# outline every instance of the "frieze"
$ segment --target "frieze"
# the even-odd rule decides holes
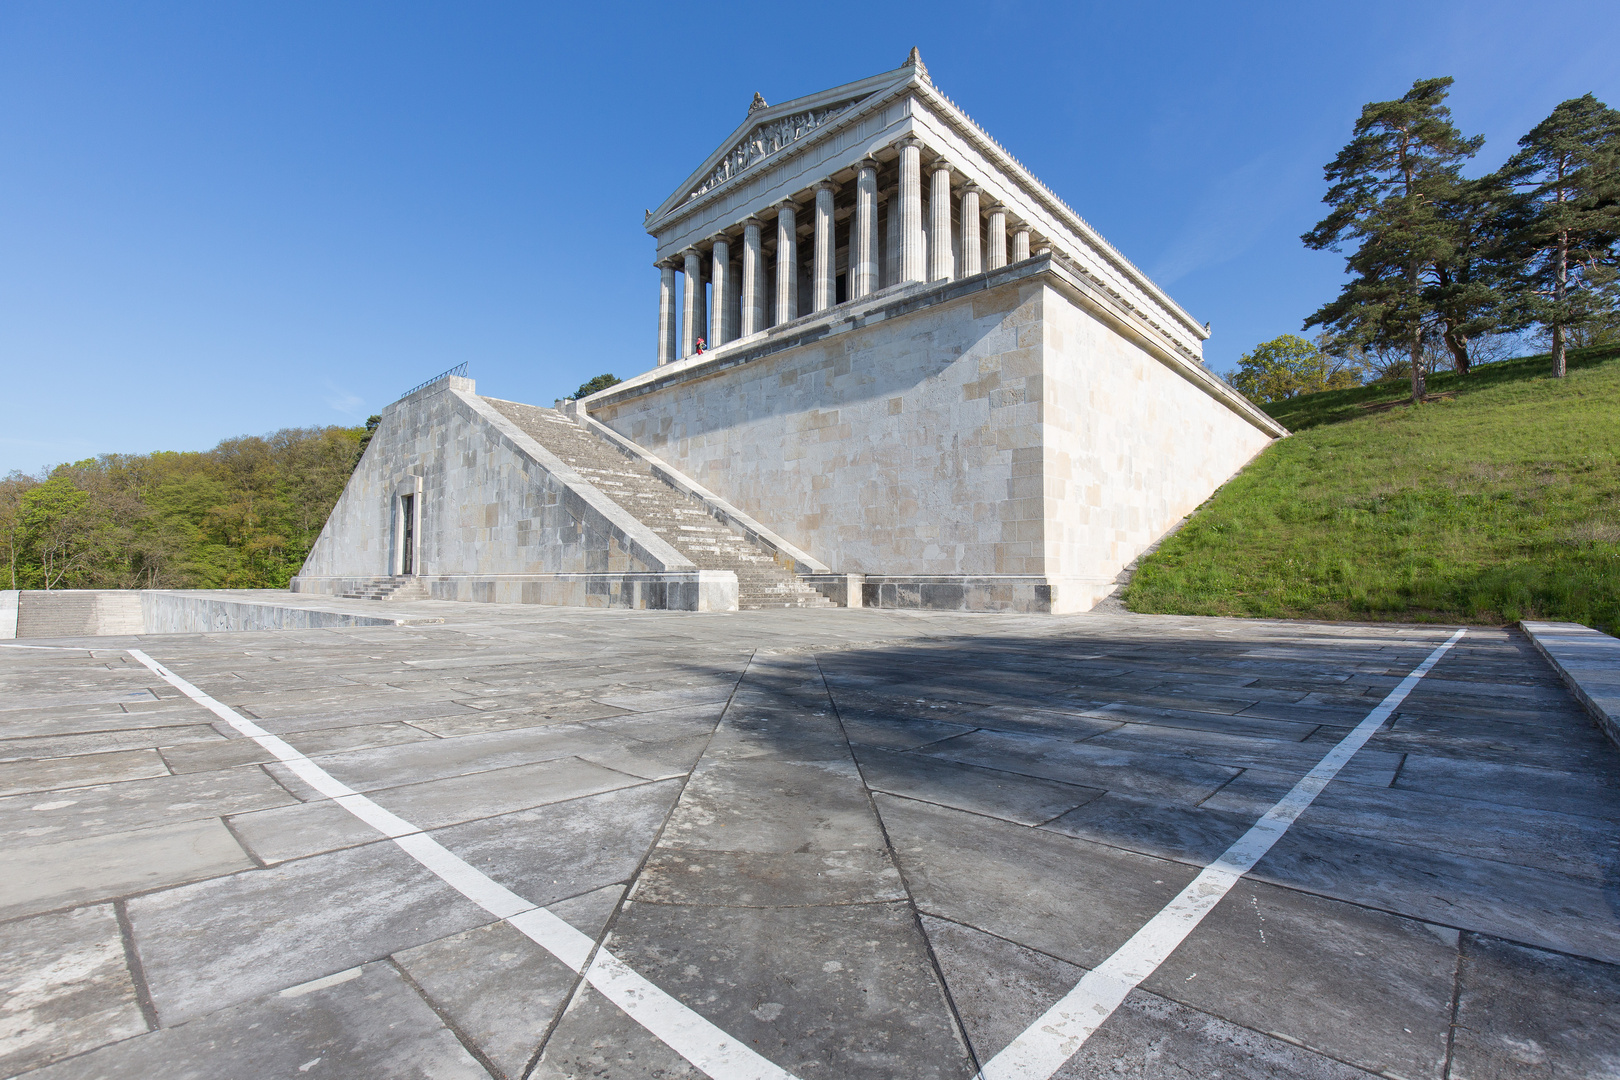
[[[807,110],[760,124],[726,154],[701,184],[688,194],[687,200],[696,198],[755,164],[808,135],[857,103],[857,98],[822,109]]]

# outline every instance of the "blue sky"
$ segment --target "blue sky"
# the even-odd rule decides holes
[[[1214,325],[1205,358],[1223,372],[1253,343],[1293,330],[1340,286],[1342,259],[1304,250],[1296,238],[1320,217],[1321,167],[1345,141],[1362,103],[1400,96],[1415,78],[1452,74],[1457,124],[1488,139],[1476,166],[1494,167],[1557,102],[1589,91],[1620,107],[1620,5],[1611,3],[1111,4],[664,5],[342,2],[86,4],[13,0],[0,10],[0,473],[104,453],[207,448],[224,437],[305,425],[356,424],[416,383],[465,360],[483,393],[544,404],[603,370],[626,377],[654,363],[657,277],[642,219],[740,121],[755,90],[773,103],[893,68],[917,44],[936,84],[1197,317]]]

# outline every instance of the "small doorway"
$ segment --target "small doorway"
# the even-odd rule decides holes
[[[401,575],[413,575],[415,571],[414,560],[414,495],[402,495],[400,499],[400,509],[402,517]]]

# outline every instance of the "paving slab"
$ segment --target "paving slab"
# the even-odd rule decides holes
[[[104,904],[27,918],[4,927],[5,950],[0,951],[0,1048],[0,1072],[9,1076],[148,1031],[125,954],[121,931],[112,905]]]
[[[1465,934],[1462,945],[1455,1042],[1450,1075],[1455,1080],[1513,1080],[1523,1077],[1577,1077],[1605,1078],[1620,1075],[1620,970],[1614,966],[1531,948],[1477,934]]]
[[[167,1027],[211,1012],[223,1006],[327,976],[494,920],[389,842],[304,859],[137,897],[128,903],[129,916],[158,1018]]]
[[[1165,963],[1141,985],[1143,989],[1251,1029],[1263,1031],[1374,1073],[1440,1079],[1444,1074],[1458,947],[1457,931],[1257,882],[1246,882],[1233,889]]]
[[[579,1080],[584,1077],[603,1078],[623,1077],[650,1080],[705,1080],[705,1075],[588,985],[578,990],[544,1046],[543,1053],[530,1074],[531,1080]]]
[[[211,878],[253,867],[253,863],[224,824],[214,817],[122,832],[106,832],[84,838],[8,848],[3,858],[8,872],[0,877],[0,919],[143,892],[185,882]]]
[[[488,1073],[425,1002],[390,965],[377,962],[306,987],[295,987],[223,1009],[182,1025],[138,1036],[30,1074],[44,1080],[143,1080],[217,1080],[221,1077],[342,1077],[348,1080],[488,1080]]]
[[[398,953],[393,959],[440,1013],[448,1017],[503,1078],[522,1078],[577,982],[579,976],[509,924],[502,922],[481,926]]]
[[[648,853],[681,789],[678,780],[630,787],[438,830],[433,836],[467,862],[535,904],[546,905],[612,884],[631,881]]]
[[[26,760],[0,764],[0,796],[22,792],[40,792],[91,786],[122,781],[170,775],[162,757],[155,749],[142,749],[41,760]]]
[[[1197,874],[1194,867],[910,800],[880,794],[875,797],[902,872],[919,911],[973,927],[1089,968],[1101,962],[1165,905]]]
[[[981,730],[921,748],[920,753],[988,768],[1104,790],[1115,790],[1197,804],[1237,776],[1241,769],[1179,756],[1149,754],[1080,742]]]
[[[1038,779],[919,754],[902,754],[866,747],[857,747],[855,752],[865,782],[870,789],[994,817],[1024,825],[1040,825],[1106,794],[1099,789]]]
[[[7,844],[38,844],[63,839],[82,839],[111,832],[126,832],[150,827],[292,804],[297,800],[260,769],[239,769],[223,772],[177,776],[168,775],[75,789],[67,792],[0,797],[0,839]]]
[[[973,1072],[956,1030],[913,914],[905,904],[853,904],[815,907],[739,908],[640,903],[628,902],[607,942],[616,955],[771,1060],[800,1075],[817,1072],[839,1077],[908,1077],[962,1080]]]
[[[1123,1005],[1055,1076],[1060,1080],[1090,1080],[1097,1077],[1119,1077],[1128,1080],[1185,1080],[1191,1076],[1231,1080],[1362,1080],[1373,1075],[1308,1049],[1139,989],[1128,996]],[[922,920],[979,1062],[988,1061],[1076,984],[1087,970],[968,927],[927,916]]]

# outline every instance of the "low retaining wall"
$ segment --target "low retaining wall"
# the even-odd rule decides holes
[[[412,619],[368,616],[271,604],[223,600],[186,593],[141,591],[141,604],[146,633],[198,633],[366,626],[393,626],[417,622],[442,622],[442,619]]]
[[[1520,625],[1538,650],[1587,709],[1611,741],[1620,746],[1620,640],[1578,623],[1522,621]]]

